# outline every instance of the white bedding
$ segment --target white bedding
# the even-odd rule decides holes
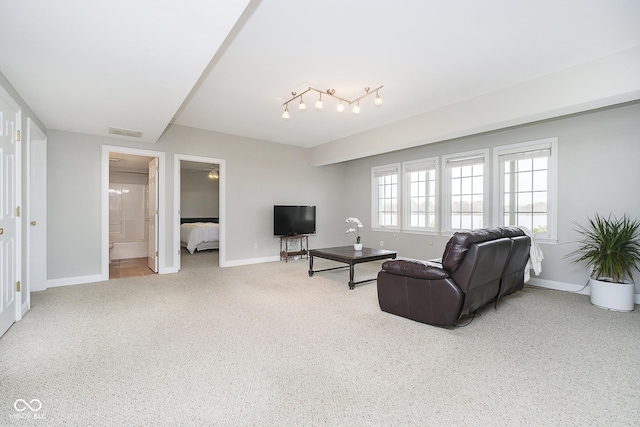
[[[219,224],[215,223],[209,223],[197,222],[195,223],[187,223],[181,224],[180,233],[180,240],[189,251],[189,252],[193,254],[199,244],[206,242],[215,242],[219,241]]]

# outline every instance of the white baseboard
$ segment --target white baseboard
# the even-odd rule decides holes
[[[82,284],[91,283],[109,280],[108,273],[106,276],[101,274],[95,274],[97,275],[71,277],[47,280],[47,288],[58,287]],[[157,274],[167,274],[176,273],[179,271],[177,268],[171,267],[169,268],[159,268]]]
[[[584,295],[590,295],[590,287],[587,285],[579,285],[556,281],[541,279],[531,278],[527,283],[527,284],[538,287],[562,291],[572,292]],[[640,294],[635,293],[634,298],[634,304],[640,304]]]
[[[54,279],[47,280],[47,288],[65,286],[81,284],[90,283],[108,280],[108,273],[106,277],[100,273],[95,275],[85,276],[80,276],[64,278]]]
[[[25,314],[29,311],[30,307],[30,302],[26,302],[22,304],[21,309],[21,318],[25,316]]]
[[[104,281],[108,280],[108,272],[106,276],[101,274],[54,279],[47,280],[47,288],[66,286]],[[270,262],[279,261],[279,256],[274,256],[272,257],[256,258],[231,261],[227,261],[223,267],[228,267],[239,266],[263,263]],[[176,267],[159,267],[158,274],[171,274],[180,272]]]
[[[277,256],[272,256],[274,257],[269,257],[257,258],[238,260],[230,261],[226,261],[224,267],[229,267],[247,265],[263,263],[270,262],[279,261],[281,257]]]

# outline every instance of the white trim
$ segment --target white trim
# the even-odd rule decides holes
[[[220,240],[219,247],[219,267],[226,267],[231,265],[226,260],[226,160],[217,158],[198,156],[183,154],[175,154],[174,157],[174,223],[173,227],[174,241],[174,270],[179,271],[181,266],[180,259],[180,215],[181,203],[180,205],[181,185],[180,165],[181,160],[205,163],[218,164],[219,168],[219,236]]]
[[[583,295],[589,295],[589,286],[582,285],[550,280],[545,279],[531,278],[526,284],[542,288],[550,289],[560,291],[576,293]]]
[[[548,289],[575,293],[583,295],[590,295],[590,288],[589,284],[574,284],[563,282],[541,279],[531,278],[527,284],[538,287]],[[640,294],[636,293],[634,295],[634,304],[640,304]]]
[[[231,267],[248,265],[264,263],[271,262],[280,261],[280,256],[273,256],[269,257],[255,258],[230,261],[226,262],[226,266]]]
[[[29,300],[21,305],[21,319],[30,309],[30,292],[29,294]],[[19,320],[21,320],[20,318]]]
[[[31,248],[31,227],[29,222],[33,215],[33,210],[31,204],[31,190],[33,185],[42,186],[46,189],[47,183],[47,163],[43,164],[45,182],[32,183],[31,176],[32,169],[31,168],[33,141],[43,141],[45,148],[45,156],[46,158],[47,142],[48,140],[45,132],[29,117],[27,117],[27,142],[25,151],[26,155],[25,163],[26,169],[24,173],[26,181],[25,185],[26,193],[23,199],[26,202],[23,210],[26,220],[25,223],[25,238],[27,250],[25,256],[25,273],[23,289],[27,291],[26,309],[23,307],[22,311],[23,315],[30,309],[30,295],[32,291],[31,274],[31,261],[32,257]],[[47,212],[45,206],[45,212],[39,212],[38,227],[45,227],[45,252],[46,250],[46,240]],[[46,270],[45,272],[45,283],[46,281]]]
[[[16,141],[15,178],[16,191],[15,196],[16,203],[23,211],[24,205],[22,195],[22,151],[24,135],[22,123],[22,110],[20,107],[16,114],[16,127],[20,132],[20,140]],[[16,261],[16,280],[22,282],[22,267],[23,253],[22,249],[23,243],[23,222],[24,213],[21,211],[21,215],[17,217],[16,232],[16,251],[15,255]],[[22,293],[29,290],[21,290],[16,292],[16,321],[22,320]]]
[[[47,280],[47,288],[56,287],[68,286],[72,285],[85,284],[98,282],[108,280],[108,274],[106,280],[101,273],[96,275],[71,277]]]
[[[101,280],[108,280],[109,276],[109,251],[108,247],[109,243],[109,153],[119,153],[158,158],[159,162],[158,169],[159,180],[158,193],[161,196],[166,194],[166,184],[167,178],[165,162],[165,153],[160,151],[145,150],[120,146],[102,145],[102,236],[101,240],[102,258]],[[167,208],[166,210],[166,197],[159,197],[158,229],[158,274],[165,274],[166,266],[165,254],[166,250],[165,225]]]

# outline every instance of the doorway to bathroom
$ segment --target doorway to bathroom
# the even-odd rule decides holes
[[[160,252],[158,246],[162,229],[159,225],[160,212],[158,205],[160,162],[160,153],[117,147],[113,147],[105,153],[109,156],[105,182],[106,216],[103,210],[103,235],[106,227],[107,238],[102,240],[107,242],[108,254],[106,262],[109,279],[138,276],[152,275],[159,271]]]

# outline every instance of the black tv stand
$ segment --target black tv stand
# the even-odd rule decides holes
[[[308,235],[298,234],[300,235],[294,235],[280,236],[280,260],[285,259],[285,262],[288,262],[288,258],[293,256],[304,255],[308,259]],[[297,239],[300,243],[300,250],[292,252],[289,251],[289,241],[296,241]]]

